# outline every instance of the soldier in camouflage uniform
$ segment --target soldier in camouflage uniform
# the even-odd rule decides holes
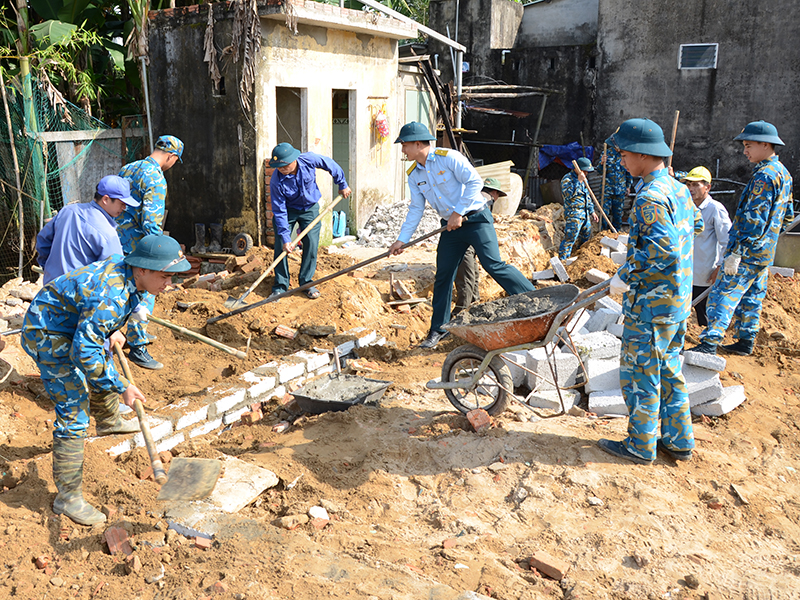
[[[603,209],[615,228],[619,230],[623,225],[623,210],[625,198],[633,180],[630,174],[621,163],[620,153],[613,145],[612,138],[608,138],[606,142],[607,146],[605,154],[602,159],[605,163],[605,184],[604,197],[602,201]]]
[[[176,137],[167,135],[159,137],[150,156],[142,160],[127,164],[120,171],[119,176],[130,180],[132,197],[140,203],[140,207],[128,207],[117,219],[118,226],[117,230],[125,255],[129,254],[135,250],[140,240],[147,235],[162,235],[167,187],[166,180],[163,173],[180,161],[184,147],[183,142]],[[130,360],[141,367],[151,369],[160,369],[164,365],[152,358],[146,347],[155,337],[147,334],[144,323],[129,324],[126,338],[131,349]],[[152,295],[145,293],[142,300],[150,313],[153,309],[155,300]]]
[[[762,303],[766,294],[769,268],[773,261],[778,237],[795,218],[792,203],[792,178],[775,153],[775,147],[783,145],[774,126],[763,121],[750,122],[735,139],[743,142],[744,152],[750,162],[755,164],[752,177],[742,194],[730,232],[723,265],[723,273],[712,287],[707,304],[708,327],[699,335],[701,343],[692,350],[714,354],[733,318],[736,343],[721,346],[727,351],[741,355],[751,355],[758,330]]]
[[[106,517],[85,501],[82,492],[82,478],[84,458],[84,439],[87,433],[90,410],[96,419],[98,436],[139,431],[137,421],[123,421],[119,415],[119,394],[126,405],[133,406],[135,399],[146,399],[138,388],[117,372],[113,360],[102,347],[108,338],[113,344],[125,342],[120,329],[139,305],[144,292],[156,294],[163,290],[174,272],[186,271],[191,267],[183,257],[178,242],[166,235],[144,237],[134,252],[127,256],[115,255],[62,275],[43,287],[33,300],[25,317],[21,339],[23,348],[37,363],[45,389],[55,405],[56,414],[53,436],[53,474],[58,493],[53,505],[54,513],[67,515],[76,522],[87,525],[103,522]]]
[[[623,395],[629,412],[628,435],[622,442],[600,439],[597,445],[612,455],[641,464],[652,464],[658,447],[677,460],[690,460],[694,443],[687,389],[681,370],[679,353],[683,347],[692,289],[692,259],[694,236],[702,230],[702,217],[694,205],[688,189],[670,176],[662,159],[672,154],[658,125],[648,119],[631,119],[623,123],[611,139],[621,152],[623,164],[634,177],[643,177],[643,184],[632,205],[630,239],[626,261],[612,278],[610,292],[624,294],[623,310],[625,317],[620,364],[620,377]]]
[[[594,210],[593,202],[590,197],[585,176],[580,179],[574,171],[570,171],[561,179],[561,189],[563,198],[565,223],[564,236],[560,245],[558,255],[561,260],[569,258],[575,246],[579,247],[590,239],[592,231],[590,219],[597,223],[598,218]],[[576,161],[582,173],[594,171],[590,160],[586,158],[580,158]]]

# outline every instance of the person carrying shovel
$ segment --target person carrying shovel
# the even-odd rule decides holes
[[[450,319],[453,284],[457,270],[468,247],[473,247],[482,266],[510,296],[534,290],[533,285],[520,271],[502,261],[492,215],[486,200],[481,193],[485,183],[463,154],[452,149],[436,148],[429,143],[435,140],[425,125],[413,121],[403,126],[395,143],[401,143],[403,153],[412,164],[407,171],[411,197],[409,209],[397,240],[389,248],[390,255],[398,255],[403,252],[403,245],[410,240],[422,217],[426,201],[436,210],[447,229],[441,234],[437,248],[436,269],[432,303],[433,312],[429,334],[419,347],[433,349],[448,333],[440,328]]]
[[[43,287],[32,301],[23,322],[21,345],[39,367],[42,382],[56,409],[53,436],[53,474],[58,493],[53,504],[53,512],[67,516],[77,523],[91,525],[105,521],[106,516],[85,501],[81,490],[84,459],[84,440],[87,434],[90,410],[97,420],[96,432],[99,436],[139,431],[136,420],[123,421],[119,414],[119,394],[126,406],[133,406],[135,399],[146,400],[141,391],[118,372],[104,346],[107,339],[113,344],[125,342],[120,330],[125,323],[146,318],[147,312],[139,306],[145,293],[156,295],[164,290],[174,273],[191,269],[176,240],[165,235],[148,235],[140,240],[135,250],[127,256],[115,255],[62,275]]]
[[[591,221],[598,222],[598,217],[594,210],[593,202],[589,194],[588,184],[584,173],[594,171],[591,161],[583,156],[576,161],[581,173],[580,177],[572,170],[561,179],[561,189],[564,201],[564,216],[566,221],[563,238],[559,248],[558,257],[562,260],[569,258],[574,247],[579,247],[590,239],[592,231]]]
[[[316,168],[329,171],[338,187],[341,195],[345,200],[352,194],[342,168],[330,158],[311,152],[302,153],[286,142],[277,145],[272,151],[269,166],[275,169],[270,180],[270,195],[273,214],[273,223],[276,239],[274,254],[276,261],[283,251],[290,253],[295,248],[290,235],[296,223],[302,231],[319,215],[319,202],[322,196],[316,181]],[[307,235],[302,245],[303,249],[299,277],[300,286],[314,280],[321,226],[319,222]],[[275,266],[271,296],[280,294],[288,290],[290,279],[287,257]],[[319,298],[320,292],[315,286],[304,291],[310,300]]]
[[[691,307],[693,246],[695,234],[702,230],[702,216],[694,205],[688,189],[669,175],[663,159],[672,154],[659,125],[647,119],[630,119],[622,124],[611,139],[621,155],[622,163],[633,177],[643,177],[643,183],[632,205],[630,239],[626,261],[610,281],[610,293],[624,295],[623,310],[625,318],[620,359],[620,381],[629,416],[627,437],[620,442],[601,438],[597,444],[606,453],[639,464],[652,464],[659,448],[677,460],[691,459],[694,442],[687,388],[681,369],[680,357]]]

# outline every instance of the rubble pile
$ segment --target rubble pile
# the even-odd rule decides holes
[[[358,229],[358,245],[375,248],[387,248],[396,241],[408,210],[408,203],[404,201],[399,201],[392,204],[378,207],[362,228]],[[422,218],[414,235],[419,236],[441,227],[440,217],[427,203]],[[438,236],[434,236],[428,240],[433,243],[438,243]]]
[[[5,283],[0,289],[0,331],[20,328],[30,303],[41,288],[41,279],[36,283],[24,281],[22,278],[15,278]]]

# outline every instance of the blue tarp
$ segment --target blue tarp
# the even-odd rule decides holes
[[[540,170],[555,161],[572,170],[572,161],[585,156],[581,146],[578,142],[574,142],[567,145],[543,145],[539,151],[539,168]],[[589,160],[593,161],[594,157],[594,148],[588,145],[585,149],[585,155]]]

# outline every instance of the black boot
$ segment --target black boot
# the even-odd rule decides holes
[[[723,350],[730,353],[743,356],[748,356],[752,354],[754,347],[754,340],[739,339],[735,343],[721,346]]]
[[[84,438],[70,439],[54,438],[53,445],[53,474],[58,493],[53,504],[53,511],[57,514],[64,514],[77,523],[84,525],[92,525],[106,521],[106,516],[84,500],[82,493],[82,481],[84,458]]]
[[[163,368],[163,364],[154,359],[149,353],[145,345],[138,346],[130,346],[129,360],[140,367],[153,370],[158,370]]]
[[[216,224],[212,223],[210,226],[210,232],[211,240],[207,249],[211,253],[216,253],[220,252],[222,248],[222,244],[223,226],[220,224]]]
[[[195,239],[196,237],[195,245],[190,248],[190,252],[193,254],[201,254],[205,253],[207,249],[205,245],[206,233],[206,228],[205,224],[195,223]]]
[[[696,346],[692,348],[688,348],[687,351],[696,352],[705,354],[716,355],[717,346],[706,341],[702,341],[701,343]]]

